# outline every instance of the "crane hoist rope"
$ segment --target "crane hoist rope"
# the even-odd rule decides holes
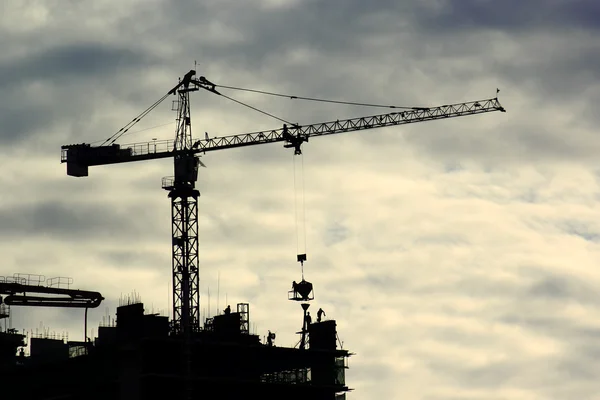
[[[230,89],[235,90],[251,92],[255,93],[288,98],[292,100],[305,100],[310,101],[331,103],[338,104],[380,108],[403,109],[411,110],[412,109],[416,109],[419,107],[412,107],[392,105],[387,105],[368,103],[353,102],[336,100],[307,97],[276,93],[266,91],[236,87],[223,85],[215,85],[218,87]]]
[[[114,134],[108,138],[103,142],[101,146],[109,144],[113,144],[116,140],[125,134],[130,129],[153,110],[171,94],[168,93],[162,97],[141,113],[130,121],[130,122]]]
[[[423,109],[425,107],[413,107],[356,102],[317,98],[278,93],[261,90],[224,85],[212,84],[215,88],[218,87],[232,90],[243,91],[271,96],[286,98],[292,100],[301,100],[336,104],[378,108],[417,110]],[[175,93],[172,91],[162,97],[111,136],[103,141],[101,146],[114,144],[119,138],[125,135],[144,131],[158,127],[169,125],[170,123],[158,125],[153,127],[139,130],[135,132],[129,132],[130,129],[153,110],[170,95]],[[217,91],[213,90],[214,93],[231,101],[275,119],[290,125],[298,125],[268,112],[233,98]],[[93,143],[101,142],[102,140]]]
[[[177,93],[171,91],[162,97],[133,119],[131,121],[108,138],[103,141],[101,140],[93,143],[102,142],[101,146],[114,144],[119,138],[127,134],[136,132],[129,132],[129,130],[146,116],[168,97]],[[229,100],[236,103],[277,120],[290,125],[297,125],[275,115],[248,104],[216,91],[217,90],[211,90],[216,94]],[[261,91],[248,89],[244,89],[258,93],[264,93]],[[153,128],[140,129],[138,132]],[[169,124],[163,124],[154,127],[165,126]],[[289,97],[299,98],[295,96],[291,96]],[[270,93],[264,92],[265,95]]]
[[[294,191],[295,224],[296,234],[297,254],[299,255],[307,253],[306,214],[305,191],[305,186],[304,163],[303,154],[293,154]]]
[[[300,156],[302,168],[301,170],[302,176],[302,205],[303,211],[302,209],[303,214],[304,238],[304,254],[308,253],[307,252],[307,246],[306,231],[307,233],[306,224],[306,210],[305,189],[305,180],[304,165],[304,161],[303,154],[300,155]]]
[[[221,96],[239,104],[258,112],[278,120],[287,124],[293,125],[294,124],[290,122],[274,115],[265,111],[259,109],[228,96],[221,94],[220,93]]]

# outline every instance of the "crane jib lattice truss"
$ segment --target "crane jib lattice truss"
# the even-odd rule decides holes
[[[398,112],[299,126],[288,126],[287,128],[292,137],[307,140],[314,137],[377,128],[479,114],[495,111],[505,111],[496,98],[491,99],[454,104],[408,111]],[[94,147],[88,144],[67,145],[62,147],[61,161],[71,165],[76,169],[84,171],[83,174],[73,176],[87,176],[87,166],[93,166],[173,157],[178,151],[175,147],[175,140],[162,140],[125,145],[117,145]],[[262,131],[198,140],[193,143],[191,151],[195,154],[218,150],[286,141],[283,128],[266,131]]]

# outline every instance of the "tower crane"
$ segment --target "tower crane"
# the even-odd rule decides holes
[[[283,147],[294,149],[294,154],[301,155],[301,146],[311,138],[327,135],[480,114],[497,111],[505,112],[497,98],[431,107],[402,107],[402,111],[306,125],[284,124],[282,128],[213,138],[194,140],[191,133],[190,93],[201,89],[227,98],[217,90],[218,86],[201,76],[197,78],[195,70],[190,70],[179,82],[159,100],[114,135],[98,146],[84,143],[61,146],[61,162],[66,163],[67,175],[78,177],[88,176],[89,167],[103,165],[168,158],[174,158],[174,176],[162,179],[162,188],[168,191],[172,210],[172,268],[173,290],[173,331],[186,335],[199,328],[200,322],[199,304],[198,213],[197,201],[201,193],[195,188],[199,166],[204,166],[199,157],[207,152],[279,142],[283,142]],[[114,142],[143,117],[170,95],[178,96],[175,139],[171,140],[157,141],[120,146]]]

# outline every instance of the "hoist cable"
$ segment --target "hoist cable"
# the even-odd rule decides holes
[[[142,132],[158,128],[174,124],[175,122],[176,121],[171,121],[173,122],[170,122],[142,129],[135,131],[125,133],[120,137],[128,135]]]
[[[128,135],[142,132],[158,128],[174,124],[176,122],[174,121],[168,123],[157,125],[152,127],[141,129],[136,131],[128,132],[124,133],[118,137],[122,137]],[[98,141],[89,143],[92,145],[100,142],[101,140]]]
[[[301,172],[302,176],[302,195],[303,217],[303,231],[304,237],[304,254],[308,253],[307,252],[306,228],[306,212],[305,191],[305,184],[304,165],[303,154],[300,155],[301,159],[301,163],[302,168]]]
[[[290,125],[294,125],[294,124],[267,112],[237,100],[225,95],[221,94],[221,96],[226,98],[239,104],[249,108],[266,115],[285,123]]]
[[[166,94],[160,99],[154,103],[149,107],[133,119],[126,125],[114,134],[105,140],[101,145],[102,146],[109,144],[113,144],[118,138],[122,136],[132,127],[136,124],[144,117],[160,104],[163,101],[170,95]]]
[[[306,215],[305,192],[304,164],[302,154],[299,161],[294,153],[293,158],[294,186],[294,200],[295,222],[296,233],[297,253],[299,256],[307,253]],[[302,275],[303,273],[303,261],[299,259],[302,267]]]
[[[297,254],[301,253],[300,252],[299,245],[299,237],[298,216],[297,194],[296,169],[296,164],[295,155],[292,155],[293,168],[294,182],[294,200],[295,222],[295,228],[297,247]]]
[[[217,87],[234,90],[243,91],[273,96],[288,98],[294,100],[301,100],[321,102],[348,105],[395,109],[415,109],[412,107],[356,102],[344,101],[311,97],[299,96],[246,88],[224,85],[214,85]],[[126,125],[114,134],[105,140],[100,146],[111,145],[122,136],[128,133],[129,130],[163,101],[171,94],[166,94],[161,98],[133,119]],[[293,123],[245,103],[223,94],[219,92],[219,95],[248,108],[290,125],[293,125]]]
[[[354,102],[334,100],[299,96],[283,94],[259,90],[236,87],[232,86],[220,85],[214,85],[219,87],[234,90],[245,91],[249,92],[287,98],[294,100],[294,99],[312,101],[339,104],[360,106],[369,107],[385,108],[398,109],[413,109],[414,107],[399,106],[393,105],[387,105],[368,103]]]

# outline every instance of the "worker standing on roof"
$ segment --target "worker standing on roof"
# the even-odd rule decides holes
[[[317,313],[317,322],[321,322],[322,319],[322,315],[325,315],[326,316],[325,312],[321,309],[323,308],[319,308],[318,312]]]
[[[229,315],[231,312],[231,308],[229,304],[224,311],[225,315]]]
[[[312,319],[310,313],[311,312],[307,312],[306,316],[305,317],[305,322],[307,326],[311,324],[312,323]]]

